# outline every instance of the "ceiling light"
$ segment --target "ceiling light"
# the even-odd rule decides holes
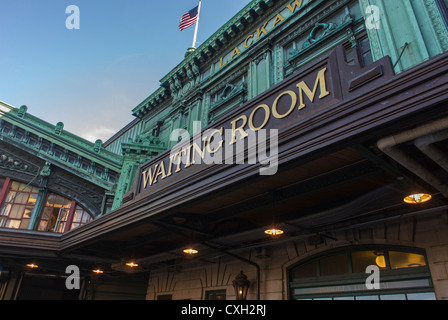
[[[32,264],[27,264],[26,266],[33,269],[34,268],[38,268],[38,265],[31,263]]]
[[[275,227],[268,229],[264,231],[266,235],[267,234],[272,236],[276,236],[281,235],[285,232],[284,231]]]
[[[184,249],[183,252],[187,254],[193,255],[198,253],[198,250],[197,250],[193,248],[186,248],[188,249]]]
[[[137,267],[138,267],[138,264],[137,264],[133,262],[129,262],[125,264],[127,265],[125,266],[128,266],[132,268]]]
[[[416,193],[418,194],[413,194],[408,196],[404,198],[404,202],[411,204],[417,204],[426,202],[430,200],[431,200],[432,196],[428,194],[424,193]]]
[[[94,273],[101,274],[103,273],[103,271],[99,269],[95,269],[97,270],[93,270]]]

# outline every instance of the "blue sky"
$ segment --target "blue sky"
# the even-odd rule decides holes
[[[159,81],[174,67],[183,60],[186,49],[192,45],[194,26],[181,32],[178,27],[181,16],[198,4],[198,0],[176,0],[164,1],[142,0],[0,0],[0,100],[17,107],[28,105],[28,112],[53,124],[62,121],[65,129],[91,141],[98,139],[105,140],[132,120],[131,110],[159,87]],[[197,47],[239,11],[248,4],[251,0],[203,0],[198,32]],[[80,11],[80,30],[66,28],[66,21],[70,14],[65,13],[68,5],[76,5]]]

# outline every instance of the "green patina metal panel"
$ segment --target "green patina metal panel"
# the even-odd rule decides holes
[[[398,62],[395,69],[396,72],[401,72],[426,60],[448,50],[448,34],[445,22],[435,0],[396,0],[392,1],[386,0],[360,0],[360,5],[364,12],[372,5],[378,7],[380,22],[378,28],[367,29],[374,59],[377,60],[388,54],[394,62]]]
[[[173,147],[178,141],[169,138],[174,130],[183,129],[191,135],[195,130],[195,120],[202,128],[213,123],[218,117],[267,90],[305,64],[342,43],[349,49],[358,48],[365,49],[366,44],[370,44],[369,53],[374,62],[388,55],[396,63],[395,72],[401,72],[443,52],[448,50],[448,33],[445,21],[435,0],[348,0],[334,1],[312,0],[253,0],[194,51],[188,53],[183,61],[160,81],[160,88],[131,111],[142,122],[121,135],[121,151],[123,155],[123,170],[117,186],[114,208],[121,206],[123,197],[131,188],[138,166],[160,153]],[[157,141],[141,149],[137,140],[139,134],[148,137],[158,137]],[[373,28],[370,24],[372,17],[380,21]],[[361,43],[363,34],[367,34],[368,40]]]

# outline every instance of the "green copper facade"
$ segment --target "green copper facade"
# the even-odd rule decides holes
[[[233,281],[242,269],[251,282],[247,299],[295,299],[346,298],[349,290],[353,299],[392,294],[415,299],[431,298],[448,299],[447,255],[448,249],[446,180],[448,169],[442,166],[447,146],[448,57],[447,0],[253,0],[194,51],[189,50],[182,61],[161,79],[159,88],[138,105],[129,108],[135,118],[107,141],[89,142],[64,130],[64,123],[50,124],[30,114],[26,106],[16,108],[0,101],[0,299],[47,298],[42,288],[52,292],[59,290],[50,282],[40,285],[30,273],[38,271],[46,279],[66,280],[66,266],[79,266],[85,276],[81,291],[70,299],[152,299],[201,300],[213,297],[234,299]],[[168,152],[179,142],[179,133],[191,135],[207,128],[230,128],[236,119],[250,119],[242,128],[255,124],[255,111],[265,109],[263,129],[279,129],[279,171],[273,176],[260,176],[256,166],[200,165],[165,174],[164,160],[173,169]],[[366,278],[365,267],[375,264],[386,270],[381,280],[393,284],[374,294],[361,286]],[[430,192],[436,201],[414,206],[402,201],[411,192]],[[284,238],[266,238],[265,229],[273,222],[284,231]],[[49,204],[48,198],[58,196],[72,204],[69,210]],[[288,107],[279,98],[289,90],[297,100]],[[24,271],[25,265],[40,257],[41,269]],[[50,227],[47,208],[65,228]],[[28,198],[11,202],[19,184]],[[75,217],[80,208],[90,215],[83,225]],[[183,254],[191,244],[199,252],[198,259]],[[60,289],[61,298],[69,291]]]
[[[405,70],[448,50],[448,35],[446,23],[441,13],[443,2],[439,2],[432,0],[399,0],[395,1],[381,0],[360,0],[361,9],[365,12],[369,6],[374,5],[379,8],[380,27],[377,29],[367,29],[374,59],[377,60],[384,56],[389,55],[394,62],[398,61],[395,68],[397,73]]]
[[[132,110],[137,120],[119,135],[115,136],[105,144],[106,148],[123,154],[124,166],[118,183],[113,209],[121,205],[123,197],[133,184],[137,167],[164,150],[168,150],[178,142],[169,138],[174,129],[185,129],[191,136],[199,125],[203,128],[211,124],[223,114],[260,94],[293,73],[306,63],[342,44],[347,48],[348,60],[352,59],[350,49],[356,47],[361,48],[363,62],[367,64],[388,55],[396,65],[394,70],[399,73],[443,52],[448,49],[448,31],[441,12],[443,3],[434,0],[414,1],[403,0],[393,1],[384,0],[334,1],[305,0],[296,1],[253,0],[244,8],[193,52],[187,52],[184,60],[160,81],[160,88]],[[326,9],[308,21],[309,15],[326,5]]]
[[[444,2],[436,0],[396,0],[351,0],[329,1],[310,0],[294,1],[254,0],[218,30],[198,48],[185,54],[185,58],[161,80],[159,88],[131,111],[136,119],[102,145],[102,141],[92,144],[63,130],[63,124],[50,125],[28,114],[26,106],[16,109],[3,103],[4,117],[14,125],[45,128],[45,135],[58,137],[62,150],[75,149],[77,160],[70,162],[64,156],[55,158],[50,152],[46,156],[56,163],[62,162],[76,173],[81,167],[81,158],[91,158],[89,168],[79,173],[94,182],[107,188],[109,197],[113,199],[112,210],[120,207],[126,194],[132,186],[139,166],[175,145],[177,137],[170,137],[174,130],[183,129],[191,135],[197,131],[213,125],[214,121],[234,108],[255,97],[294,73],[307,63],[340,45],[346,46],[348,60],[353,59],[351,49],[360,47],[363,63],[368,64],[389,55],[395,65],[395,72],[399,73],[448,50],[448,30],[443,14]],[[49,143],[55,143],[55,138],[48,138]],[[106,177],[110,171],[114,178]],[[100,177],[94,172],[101,172]]]
[[[0,101],[0,170],[4,176],[13,180],[24,181],[39,188],[39,193],[27,228],[31,230],[36,229],[36,222],[48,192],[57,192],[83,206],[95,218],[110,211],[116,187],[122,168],[122,157],[104,149],[100,140],[93,143],[79,137],[66,131],[62,122],[52,125],[30,114],[26,105],[17,108]]]

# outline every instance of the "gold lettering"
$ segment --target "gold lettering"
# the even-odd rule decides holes
[[[246,48],[247,48],[253,44],[253,38],[254,36],[255,35],[251,34],[245,39],[244,46]],[[249,42],[247,42],[250,38],[251,40],[249,44],[247,43]]]
[[[223,144],[223,140],[221,139],[218,146],[215,150],[211,150],[210,143],[211,145],[211,140],[212,140],[214,135],[219,133],[221,136],[222,138],[223,133],[223,129],[222,126],[219,130],[215,130],[208,138],[207,143],[207,149],[208,153],[212,154],[216,153],[219,149],[221,149]]]
[[[168,174],[167,172],[166,177],[168,177],[172,175],[172,168],[174,160],[177,156],[177,154],[175,154],[171,156],[170,155],[169,160],[170,160],[168,170]]]
[[[275,21],[272,28],[273,30],[276,26],[278,22],[279,23],[283,21],[284,21],[284,19],[279,12],[276,17]]]
[[[233,144],[236,143],[236,132],[238,131],[240,134],[240,140],[241,140],[247,137],[248,135],[243,129],[244,127],[247,123],[247,116],[243,115],[242,116],[236,119],[231,122],[232,126],[232,136],[231,140],[229,144]],[[242,125],[239,127],[237,127],[237,122],[240,120],[242,120]]]
[[[190,145],[182,150],[185,152],[185,156],[186,162],[184,167],[187,168],[193,164],[191,161],[191,150],[193,145]]]
[[[220,60],[220,64],[219,69],[223,67],[227,64],[227,62],[226,60],[223,65],[223,59],[225,57],[221,57]]]
[[[240,54],[240,52],[238,48],[239,47],[235,47],[235,48],[231,57],[230,60],[232,60],[235,56]]]
[[[148,168],[150,169],[148,170],[143,171],[142,176],[143,174],[143,188],[145,189],[149,183],[150,187],[153,183],[153,179],[154,177],[153,175],[152,168]],[[154,173],[157,169],[158,165],[157,163],[154,167]]]
[[[297,96],[295,93],[295,92],[289,90],[280,94],[275,100],[272,106],[272,112],[275,118],[280,119],[287,117],[294,109],[296,105],[297,101]],[[291,106],[289,110],[285,113],[281,115],[281,114],[278,113],[277,107],[278,103],[282,96],[284,96],[285,95],[289,95],[291,98]]]
[[[204,149],[201,149],[196,143],[192,143],[194,144],[190,146],[190,148],[192,147],[193,148],[192,157],[191,163],[187,166],[189,166],[196,163],[195,160],[195,155],[196,153],[201,157],[199,158],[204,159],[205,157],[205,143],[204,145]]]
[[[159,166],[158,169],[157,174],[155,176],[153,183],[154,184],[156,183],[159,176],[161,175],[161,178],[162,180],[166,178],[165,170],[164,166],[164,162],[162,161],[161,161]]]
[[[268,22],[265,22],[263,26],[257,29],[257,40],[259,40],[262,34],[263,32],[263,34],[267,34],[267,32],[265,28]]]
[[[270,115],[270,108],[266,104],[262,104],[262,105],[257,106],[252,112],[249,118],[249,128],[256,132],[257,131],[263,128],[267,123],[269,119]],[[259,127],[255,127],[253,123],[254,117],[255,114],[258,109],[261,109],[262,107],[265,111],[265,118],[263,122]]]
[[[312,103],[313,101],[314,103],[315,94],[316,96],[318,85],[320,88],[320,94],[319,99],[321,99],[329,95],[331,93],[327,91],[326,85],[325,72],[327,71],[327,67],[318,72],[314,88],[312,92],[304,81],[303,81],[296,85],[299,89],[300,104],[299,109],[300,110],[306,107],[303,97],[303,91]]]
[[[296,7],[300,9],[302,5],[303,1],[304,0],[295,0],[294,4],[292,7],[291,4],[288,4],[287,7],[291,12],[292,13],[294,13]]]
[[[181,170],[180,166],[182,162],[181,156],[183,152],[183,150],[182,150],[177,153],[177,157],[178,159],[176,168],[175,173],[180,172],[178,171],[182,171]]]

